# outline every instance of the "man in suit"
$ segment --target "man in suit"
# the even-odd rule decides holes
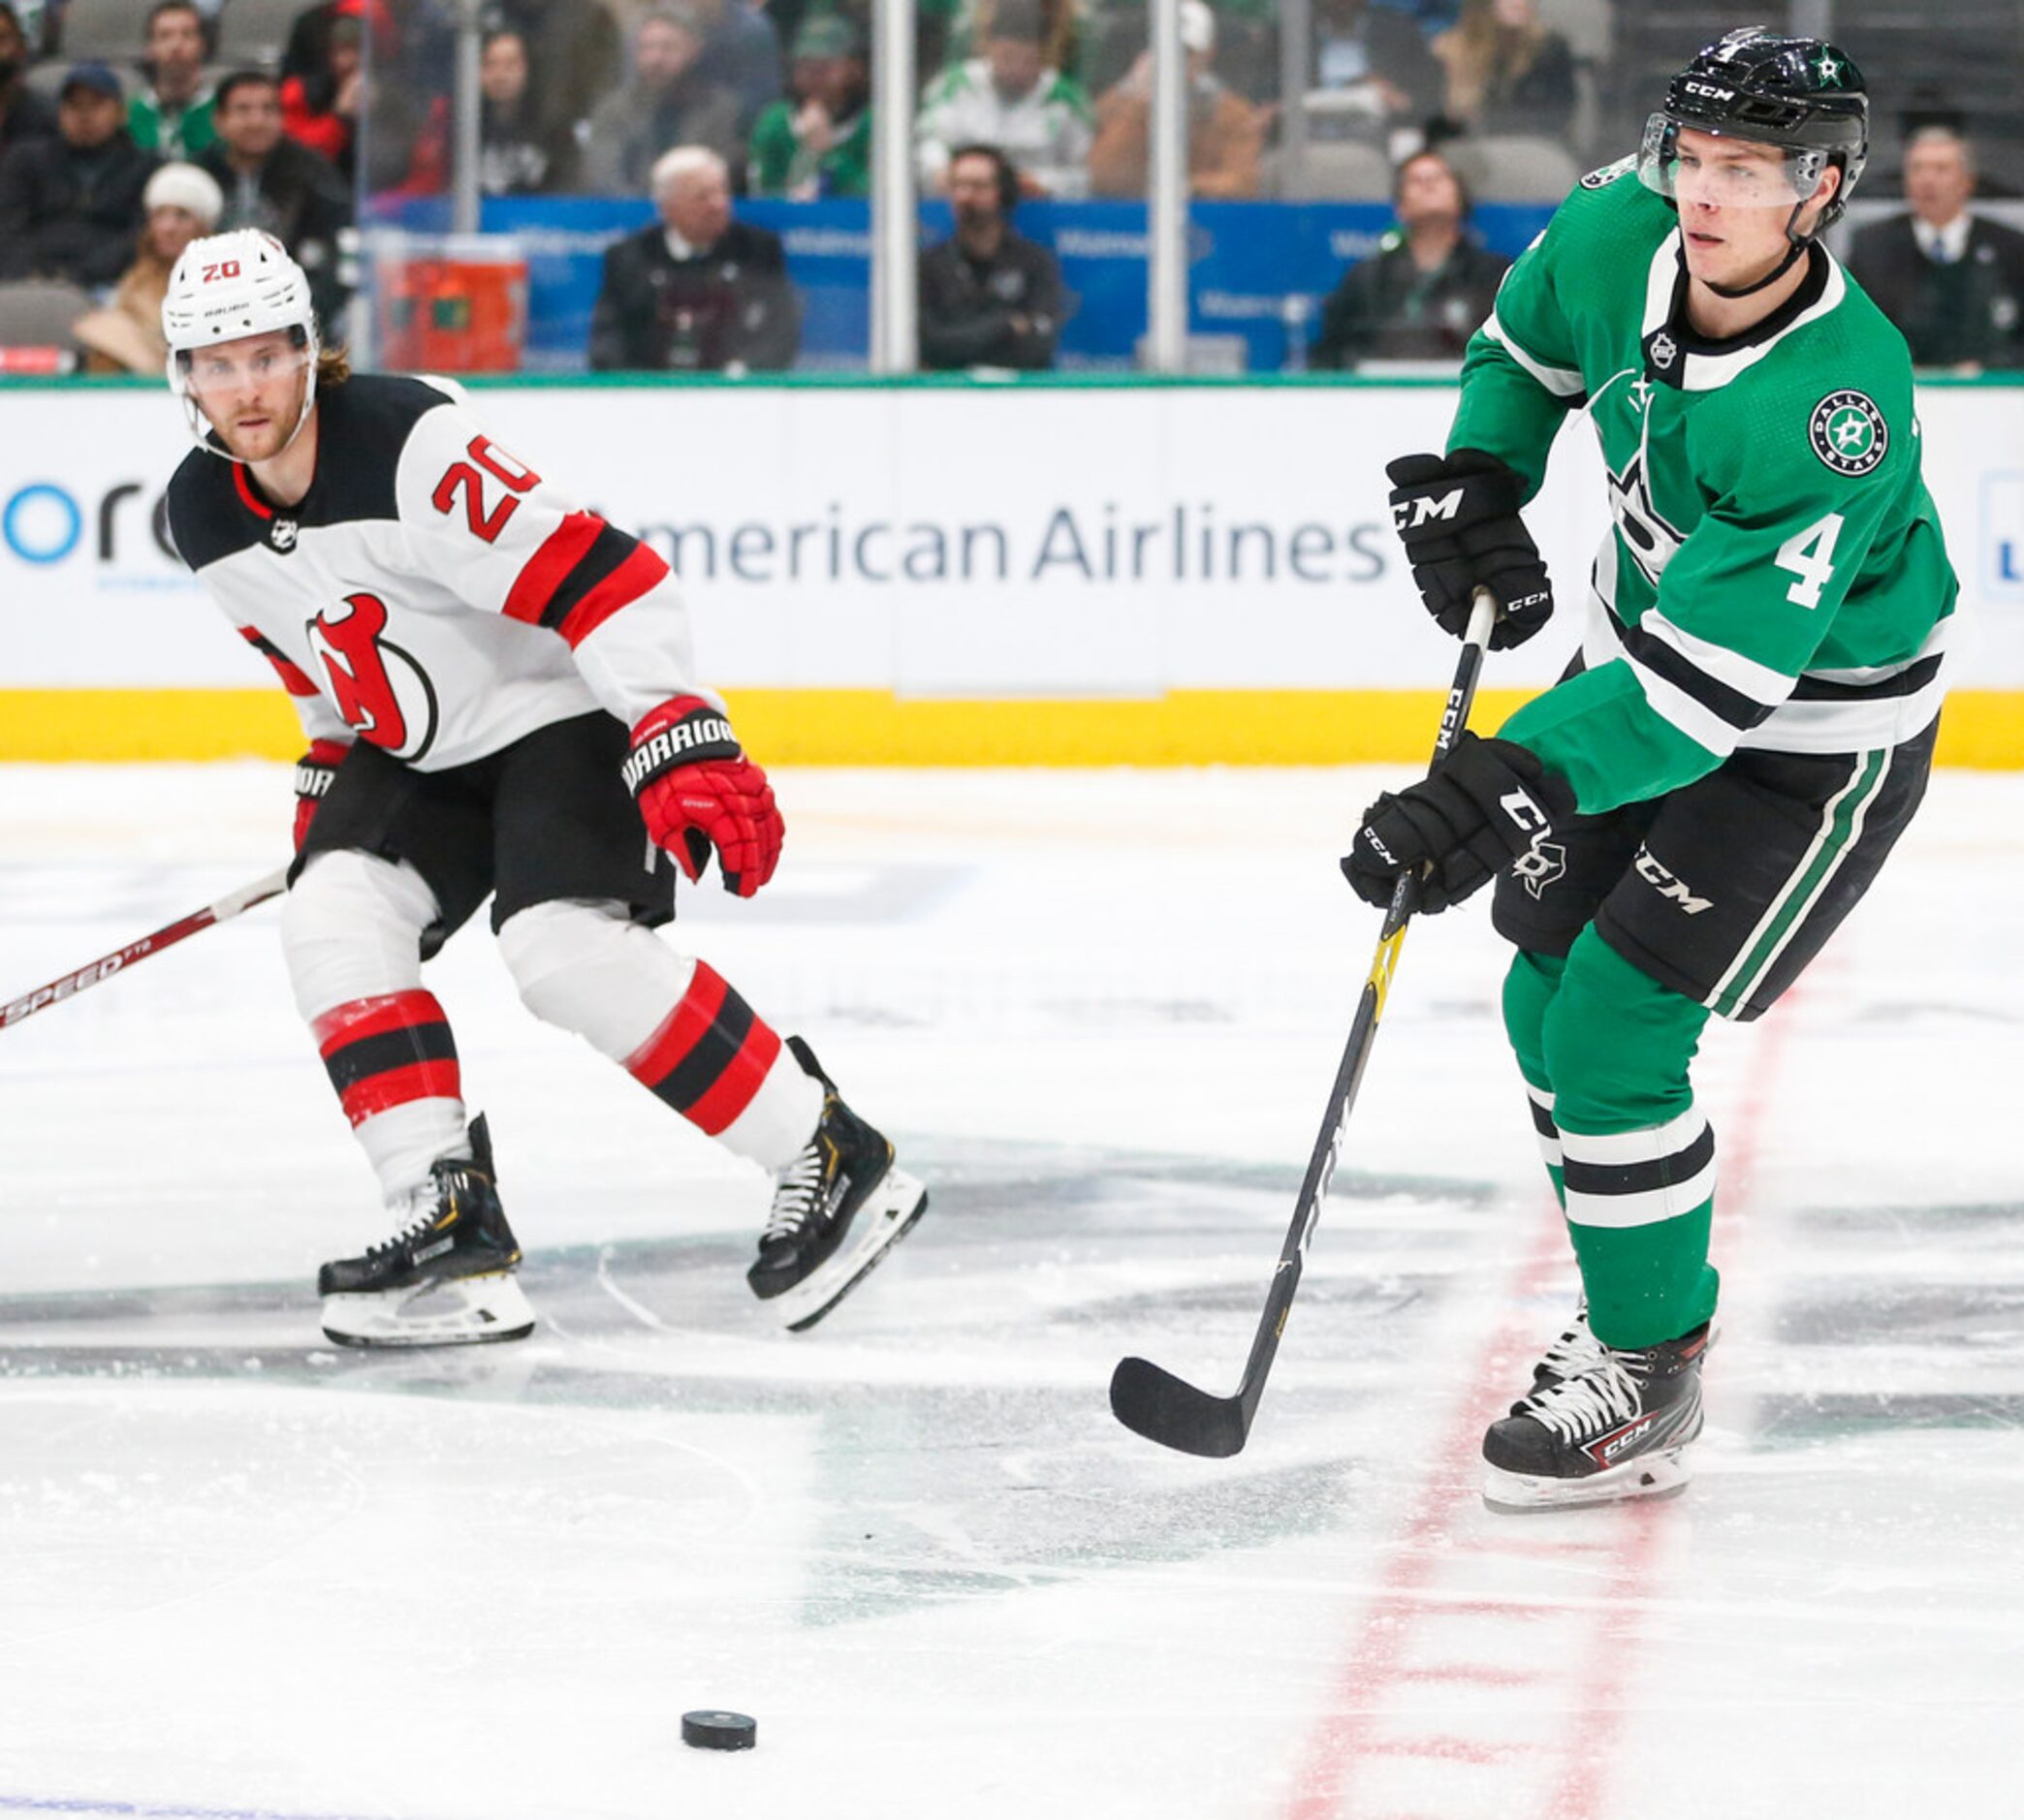
[[[1869,226],[1854,236],[1849,265],[1858,282],[1907,338],[1915,366],[2024,368],[2024,235],[1974,214],[1968,205],[1977,179],[1971,149],[1961,135],[1946,127],[1929,127],[1913,135],[1905,153],[1905,190],[1910,211]]]
[[[747,372],[789,368],[799,351],[800,304],[786,274],[779,236],[731,218],[729,173],[722,157],[706,147],[691,145],[669,150],[653,166],[652,186],[659,221],[608,248],[591,328],[589,364],[596,369]]]

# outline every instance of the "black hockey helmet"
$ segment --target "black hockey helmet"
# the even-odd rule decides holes
[[[1649,118],[1639,161],[1640,179],[1668,196],[1678,132],[1684,127],[1786,148],[1798,199],[1809,196],[1827,165],[1841,169],[1842,183],[1815,228],[1816,235],[1839,219],[1866,163],[1868,148],[1868,98],[1862,74],[1840,48],[1819,39],[1783,35],[1747,26],[1703,48],[1669,84],[1663,107]]]

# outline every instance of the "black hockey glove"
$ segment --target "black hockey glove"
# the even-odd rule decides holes
[[[1450,455],[1409,455],[1391,461],[1385,471],[1394,485],[1389,497],[1393,518],[1425,606],[1444,631],[1459,639],[1465,635],[1476,585],[1488,587],[1498,600],[1500,612],[1489,642],[1491,649],[1504,649],[1522,643],[1546,625],[1553,609],[1552,587],[1542,559],[1520,515],[1522,485],[1519,475],[1497,456],[1464,448]]]
[[[1464,899],[1553,832],[1554,818],[1573,812],[1572,791],[1527,748],[1501,738],[1483,739],[1464,731],[1447,758],[1423,781],[1396,795],[1385,793],[1367,809],[1342,870],[1358,895],[1376,906],[1388,905],[1400,873],[1428,864],[1418,909],[1431,915]]]

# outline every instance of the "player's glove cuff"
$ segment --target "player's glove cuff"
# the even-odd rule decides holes
[[[676,697],[652,710],[632,731],[632,748],[620,772],[630,793],[638,800],[646,786],[674,769],[710,761],[736,761],[743,752],[722,711],[694,697]]]
[[[349,742],[317,739],[297,763],[294,775],[294,788],[297,803],[293,833],[296,852],[300,852],[318,806],[333,783],[339,767],[351,748]]]

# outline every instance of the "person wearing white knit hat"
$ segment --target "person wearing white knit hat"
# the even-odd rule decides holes
[[[109,303],[79,320],[72,332],[83,351],[86,371],[162,373],[168,350],[161,329],[161,306],[174,264],[190,241],[213,231],[225,207],[222,189],[208,172],[191,163],[163,164],[150,177],[143,192],[144,219],[136,259],[121,278]]]

